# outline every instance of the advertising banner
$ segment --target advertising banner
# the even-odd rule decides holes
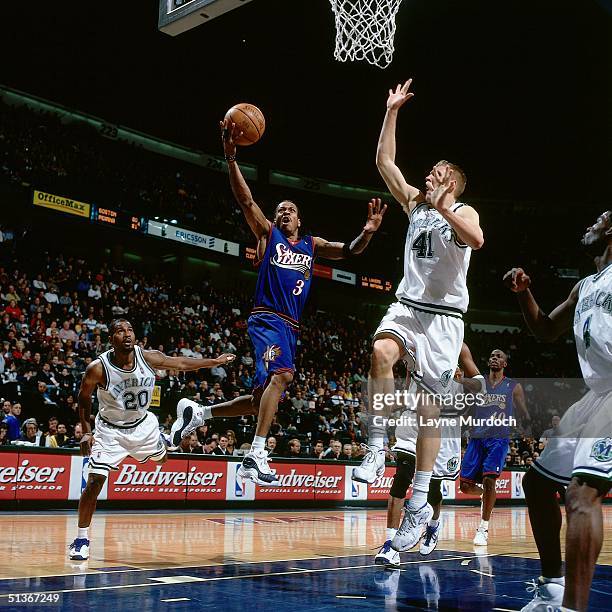
[[[33,205],[39,206],[82,217],[89,219],[90,216],[91,204],[77,201],[70,198],[59,196],[36,190],[33,191]]]
[[[71,456],[67,455],[47,454],[20,454],[17,467],[9,483],[11,488],[15,491],[16,499],[50,499],[67,500],[70,488]]]
[[[218,252],[231,255],[238,257],[240,253],[240,244],[219,238],[198,233],[194,231],[181,228],[172,224],[163,223],[149,219],[148,224],[147,233],[151,235]]]
[[[0,500],[15,500],[15,482],[19,457],[18,453],[2,453],[0,456]]]

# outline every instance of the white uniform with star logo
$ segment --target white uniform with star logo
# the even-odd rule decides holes
[[[454,373],[463,341],[464,329],[462,317],[468,307],[469,297],[466,282],[471,253],[471,248],[460,241],[453,229],[438,211],[423,203],[416,206],[410,214],[404,253],[404,275],[396,292],[397,301],[390,306],[373,337],[394,337],[405,349],[408,356],[406,360],[422,387],[435,393],[446,393]],[[465,204],[456,203],[451,210],[456,211]]]
[[[574,332],[579,361],[583,377],[590,389],[585,396],[569,408],[560,421],[557,436],[550,440],[539,459],[534,463],[534,468],[546,476],[567,485],[573,475],[587,475],[612,480],[612,263],[601,271],[582,280],[579,287],[579,294],[574,316]]]

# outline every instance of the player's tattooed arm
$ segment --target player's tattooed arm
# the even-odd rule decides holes
[[[155,369],[169,370],[192,371],[204,368],[211,368],[220,365],[227,365],[235,359],[235,355],[231,354],[223,354],[216,358],[210,359],[193,358],[181,356],[173,357],[156,350],[150,351],[143,351],[144,357],[148,365]]]
[[[390,89],[387,104],[387,108],[378,143],[376,157],[376,165],[387,186],[394,197],[402,206],[405,212],[409,214],[415,206],[425,199],[423,193],[417,188],[408,184],[395,162],[396,150],[396,136],[395,138],[398,111],[414,94],[409,91],[412,80],[411,78],[403,84],[398,84],[395,90]]]
[[[565,301],[559,305],[548,315],[540,308],[530,290],[531,280],[522,268],[513,268],[504,275],[503,281],[510,290],[516,293],[523,316],[527,325],[534,336],[545,341],[554,341],[562,334],[571,328],[578,297],[580,282],[576,284]]]
[[[317,255],[326,259],[342,259],[360,254],[366,249],[374,233],[379,229],[384,215],[387,209],[387,205],[382,205],[381,198],[373,198],[368,204],[368,216],[362,232],[350,243],[331,242],[319,237],[314,238]]]
[[[265,216],[263,212],[254,200],[250,189],[244,178],[236,161],[236,147],[235,140],[239,135],[235,124],[226,119],[220,123],[224,153],[228,164],[230,185],[235,198],[244,214],[248,224],[254,234],[258,240],[266,240],[270,229],[271,223]]]
[[[92,395],[97,388],[106,384],[104,369],[100,360],[95,360],[88,365],[82,379],[77,399],[79,418],[82,427],[83,435],[81,442],[81,452],[84,457],[90,455],[92,437],[91,430]]]

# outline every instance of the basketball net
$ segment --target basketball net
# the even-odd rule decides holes
[[[339,61],[365,61],[384,69],[391,63],[394,50],[394,37],[396,29],[395,19],[402,0],[330,0],[335,17],[336,33],[334,57]]]

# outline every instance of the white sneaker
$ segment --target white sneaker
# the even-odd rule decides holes
[[[186,398],[182,398],[177,405],[177,417],[171,428],[170,439],[171,446],[179,446],[182,439],[187,437],[207,420],[204,417],[204,407],[196,402]]]
[[[255,451],[250,451],[244,458],[241,465],[237,471],[237,476],[250,480],[257,484],[265,486],[280,486],[281,483],[276,475],[270,468],[268,464],[268,453],[264,450],[259,450]]]
[[[402,552],[409,550],[415,546],[420,539],[427,524],[431,519],[433,515],[433,508],[429,503],[425,503],[421,508],[415,511],[409,509],[408,503],[405,503],[405,510],[401,525],[392,541],[391,545],[393,549]]]
[[[361,447],[367,450],[365,456],[360,465],[353,470],[352,475],[352,480],[365,483],[373,483],[377,477],[384,475],[385,467],[385,451],[368,447],[367,445],[362,443]]]
[[[69,547],[69,559],[73,561],[86,561],[89,557],[89,549],[90,543],[89,539],[83,538],[76,538]]]
[[[533,580],[527,583],[527,592],[535,594],[531,602],[521,609],[521,612],[548,612],[562,606],[564,591],[564,585],[551,582],[540,576],[537,581]]]
[[[473,544],[476,546],[488,546],[488,530],[483,527],[478,527],[477,531],[473,540]]]
[[[421,555],[429,555],[435,549],[437,545],[441,527],[441,522],[439,521],[437,526],[433,527],[428,524],[425,529],[425,533],[421,542],[420,549],[419,551]]]
[[[383,545],[375,557],[374,562],[378,565],[384,565],[386,569],[400,569],[400,556],[399,552],[392,549],[391,546],[391,540],[387,540]]]

